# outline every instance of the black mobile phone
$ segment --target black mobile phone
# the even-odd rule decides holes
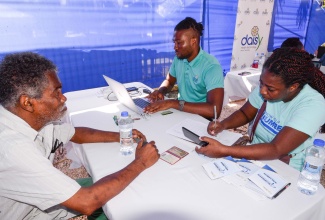
[[[147,94],[150,94],[152,92],[150,90],[145,88],[144,90],[143,88],[143,92]]]
[[[195,143],[202,147],[204,147],[208,145],[208,142],[202,141],[199,139],[199,136],[191,131],[184,127],[182,127],[182,130],[185,136],[186,137],[193,141]]]
[[[252,72],[243,71],[245,72],[238,73],[238,75],[243,76],[250,75],[251,73]]]
[[[125,89],[129,92],[136,91],[138,91],[138,88],[136,87],[128,87]]]

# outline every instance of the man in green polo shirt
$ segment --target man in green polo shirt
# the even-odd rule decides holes
[[[144,110],[148,113],[152,113],[167,109],[172,108],[191,113],[198,114],[209,119],[214,118],[214,106],[216,106],[217,115],[219,118],[222,108],[224,93],[224,81],[222,68],[217,59],[213,56],[207,53],[200,48],[200,36],[202,36],[203,28],[203,24],[187,16],[185,19],[178,23],[174,29],[173,43],[174,42],[175,57],[166,78],[162,83],[158,90],[155,91],[148,96],[151,102]],[[164,96],[173,88],[177,81],[179,91],[178,100],[164,100]]]

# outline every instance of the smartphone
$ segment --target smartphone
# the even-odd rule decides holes
[[[184,127],[182,127],[182,130],[184,135],[195,143],[202,147],[204,147],[208,145],[208,142],[202,141],[199,139],[199,136],[191,131]]]
[[[148,89],[143,89],[143,92],[147,94],[150,94],[152,92]]]
[[[128,87],[125,89],[129,92],[136,91],[138,91],[138,88],[136,87]]]
[[[161,112],[161,115],[166,115],[174,113],[173,112],[169,110]]]
[[[250,75],[251,73],[252,72],[243,71],[245,72],[238,73],[238,75],[243,76]]]

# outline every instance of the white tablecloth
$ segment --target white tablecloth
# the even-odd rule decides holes
[[[254,219],[258,220],[291,219],[325,219],[325,192],[322,186],[314,196],[307,196],[299,192],[296,187],[299,172],[287,165],[277,160],[263,162],[272,166],[279,174],[293,184],[274,200],[266,199],[259,201],[240,188],[227,183],[221,179],[211,180],[204,171],[201,165],[213,159],[200,156],[194,151],[195,145],[166,133],[166,130],[175,124],[187,118],[207,123],[205,119],[197,115],[171,110],[175,113],[163,116],[159,112],[148,118],[135,121],[134,126],[145,134],[148,140],[155,140],[161,154],[174,145],[190,153],[188,155],[173,165],[161,160],[142,173],[123,191],[104,205],[104,210],[110,220],[202,220]],[[87,126],[99,129],[119,131],[112,118],[126,108],[117,103],[110,103],[105,99],[96,97],[96,90],[90,90],[67,94],[68,100],[67,104],[70,111],[72,123],[76,126]],[[87,169],[95,181],[124,167],[134,159],[134,155],[128,157],[122,156],[119,152],[119,143],[98,143],[74,146],[78,147]]]
[[[245,68],[245,69],[228,72],[225,77],[224,81],[225,99],[235,100],[244,99],[248,97],[250,93],[255,87],[259,85],[261,70],[252,68]],[[250,72],[252,73],[250,75],[242,76],[241,76],[237,74],[245,71]]]

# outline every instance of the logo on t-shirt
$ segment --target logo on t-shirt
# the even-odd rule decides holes
[[[275,135],[279,133],[278,132],[284,127],[281,125],[280,126],[280,121],[275,118],[275,117],[271,115],[266,112],[265,111],[262,117],[261,116],[261,121],[260,121],[264,128],[270,132]]]
[[[198,79],[199,79],[198,75],[194,75],[196,76],[193,76],[193,81],[196,85],[198,83]]]

